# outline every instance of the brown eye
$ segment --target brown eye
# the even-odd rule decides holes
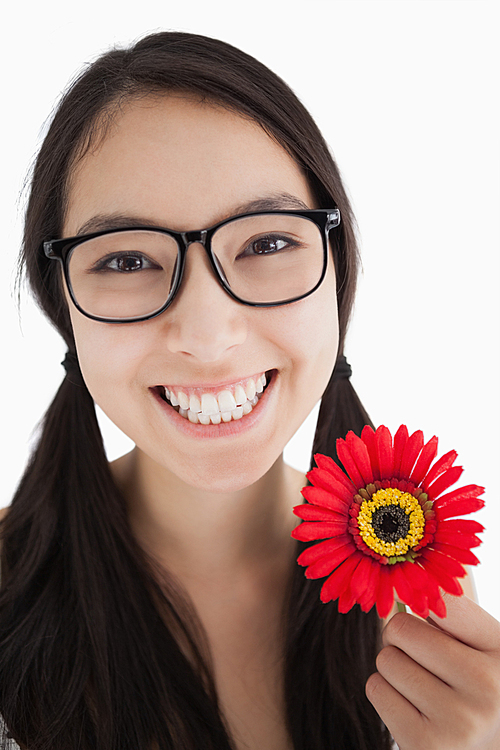
[[[122,253],[104,257],[95,262],[90,270],[93,273],[113,272],[124,273],[132,273],[147,270],[161,270],[161,266],[156,263],[143,254]]]
[[[140,257],[129,255],[116,258],[116,267],[118,271],[124,272],[137,271],[142,269],[143,265],[142,259]]]
[[[277,238],[262,238],[252,243],[251,248],[254,254],[268,254],[277,252],[287,246],[287,242],[281,239]]]

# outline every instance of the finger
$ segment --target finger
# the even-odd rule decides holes
[[[387,646],[381,650],[377,657],[376,664],[379,674],[423,715],[431,720],[442,711],[442,705],[448,705],[455,700],[455,695],[453,690],[439,678],[417,663],[401,650],[393,646]]]
[[[422,741],[427,722],[415,706],[405,698],[377,672],[371,675],[367,681],[365,688],[366,695],[389,730],[396,743],[401,747],[423,747]]]
[[[383,647],[393,646],[405,653],[415,662],[445,683],[464,694],[470,695],[480,689],[485,662],[491,659],[491,654],[486,654],[468,646],[443,630],[412,615],[398,612],[384,629],[382,636]]]
[[[476,603],[466,596],[457,597],[445,592],[441,593],[447,609],[447,616],[443,619],[434,614],[426,619],[434,626],[444,631],[459,641],[477,650],[487,652],[500,651],[500,623]]]

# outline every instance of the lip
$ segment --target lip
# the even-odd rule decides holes
[[[163,399],[155,388],[149,388],[166,417],[172,422],[174,426],[189,437],[197,439],[209,439],[229,437],[240,435],[252,429],[254,425],[262,419],[266,413],[269,401],[277,381],[277,370],[266,370],[266,378],[269,372],[269,380],[261,397],[250,413],[238,420],[232,420],[226,423],[222,422],[218,425],[208,425],[194,424],[179,415],[175,409]]]
[[[180,390],[195,392],[199,392],[216,393],[225,389],[234,387],[236,384],[245,382],[251,379],[255,381],[265,372],[267,379],[267,373],[276,371],[272,370],[265,371],[261,370],[254,374],[242,378],[238,378],[214,384],[208,384],[206,383],[201,385],[197,383],[191,385],[185,384],[163,383],[162,385],[176,392]]]

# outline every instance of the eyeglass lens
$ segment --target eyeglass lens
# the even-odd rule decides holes
[[[211,246],[217,268],[232,292],[244,301],[252,303],[272,304],[300,297],[311,291],[318,283],[323,272],[324,257],[322,231],[312,220],[295,215],[262,214],[255,216],[238,218],[219,227],[213,235]],[[70,253],[68,267],[69,277],[75,299],[85,312],[98,317],[123,319],[150,315],[163,307],[169,298],[180,257],[177,242],[172,236],[155,230],[137,230],[133,231],[117,231],[88,240],[76,246]]]

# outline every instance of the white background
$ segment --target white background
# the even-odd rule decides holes
[[[11,5],[0,48],[2,76],[2,119],[1,225],[3,253],[0,295],[2,319],[2,495],[0,505],[8,505],[27,458],[30,437],[62,378],[63,344],[23,293],[20,322],[13,291],[23,212],[22,186],[52,107],[69,79],[86,63],[113,44],[125,44],[150,31],[169,29],[191,31],[226,40],[260,59],[289,83],[316,119],[336,157],[350,193],[360,228],[364,269],[346,351],[354,372],[352,381],[376,424],[385,423],[393,431],[402,423],[440,438],[440,454],[455,447],[465,468],[461,482],[485,485],[487,507],[475,516],[487,527],[478,554],[483,564],[474,571],[480,603],[500,620],[499,368],[499,173],[498,44],[497,3],[480,0],[360,1],[311,0],[307,2],[140,2],[135,9],[124,3],[57,3],[49,1]],[[311,418],[286,451],[287,461],[306,470],[314,426]],[[103,420],[109,455],[112,459],[129,448],[128,440]]]

